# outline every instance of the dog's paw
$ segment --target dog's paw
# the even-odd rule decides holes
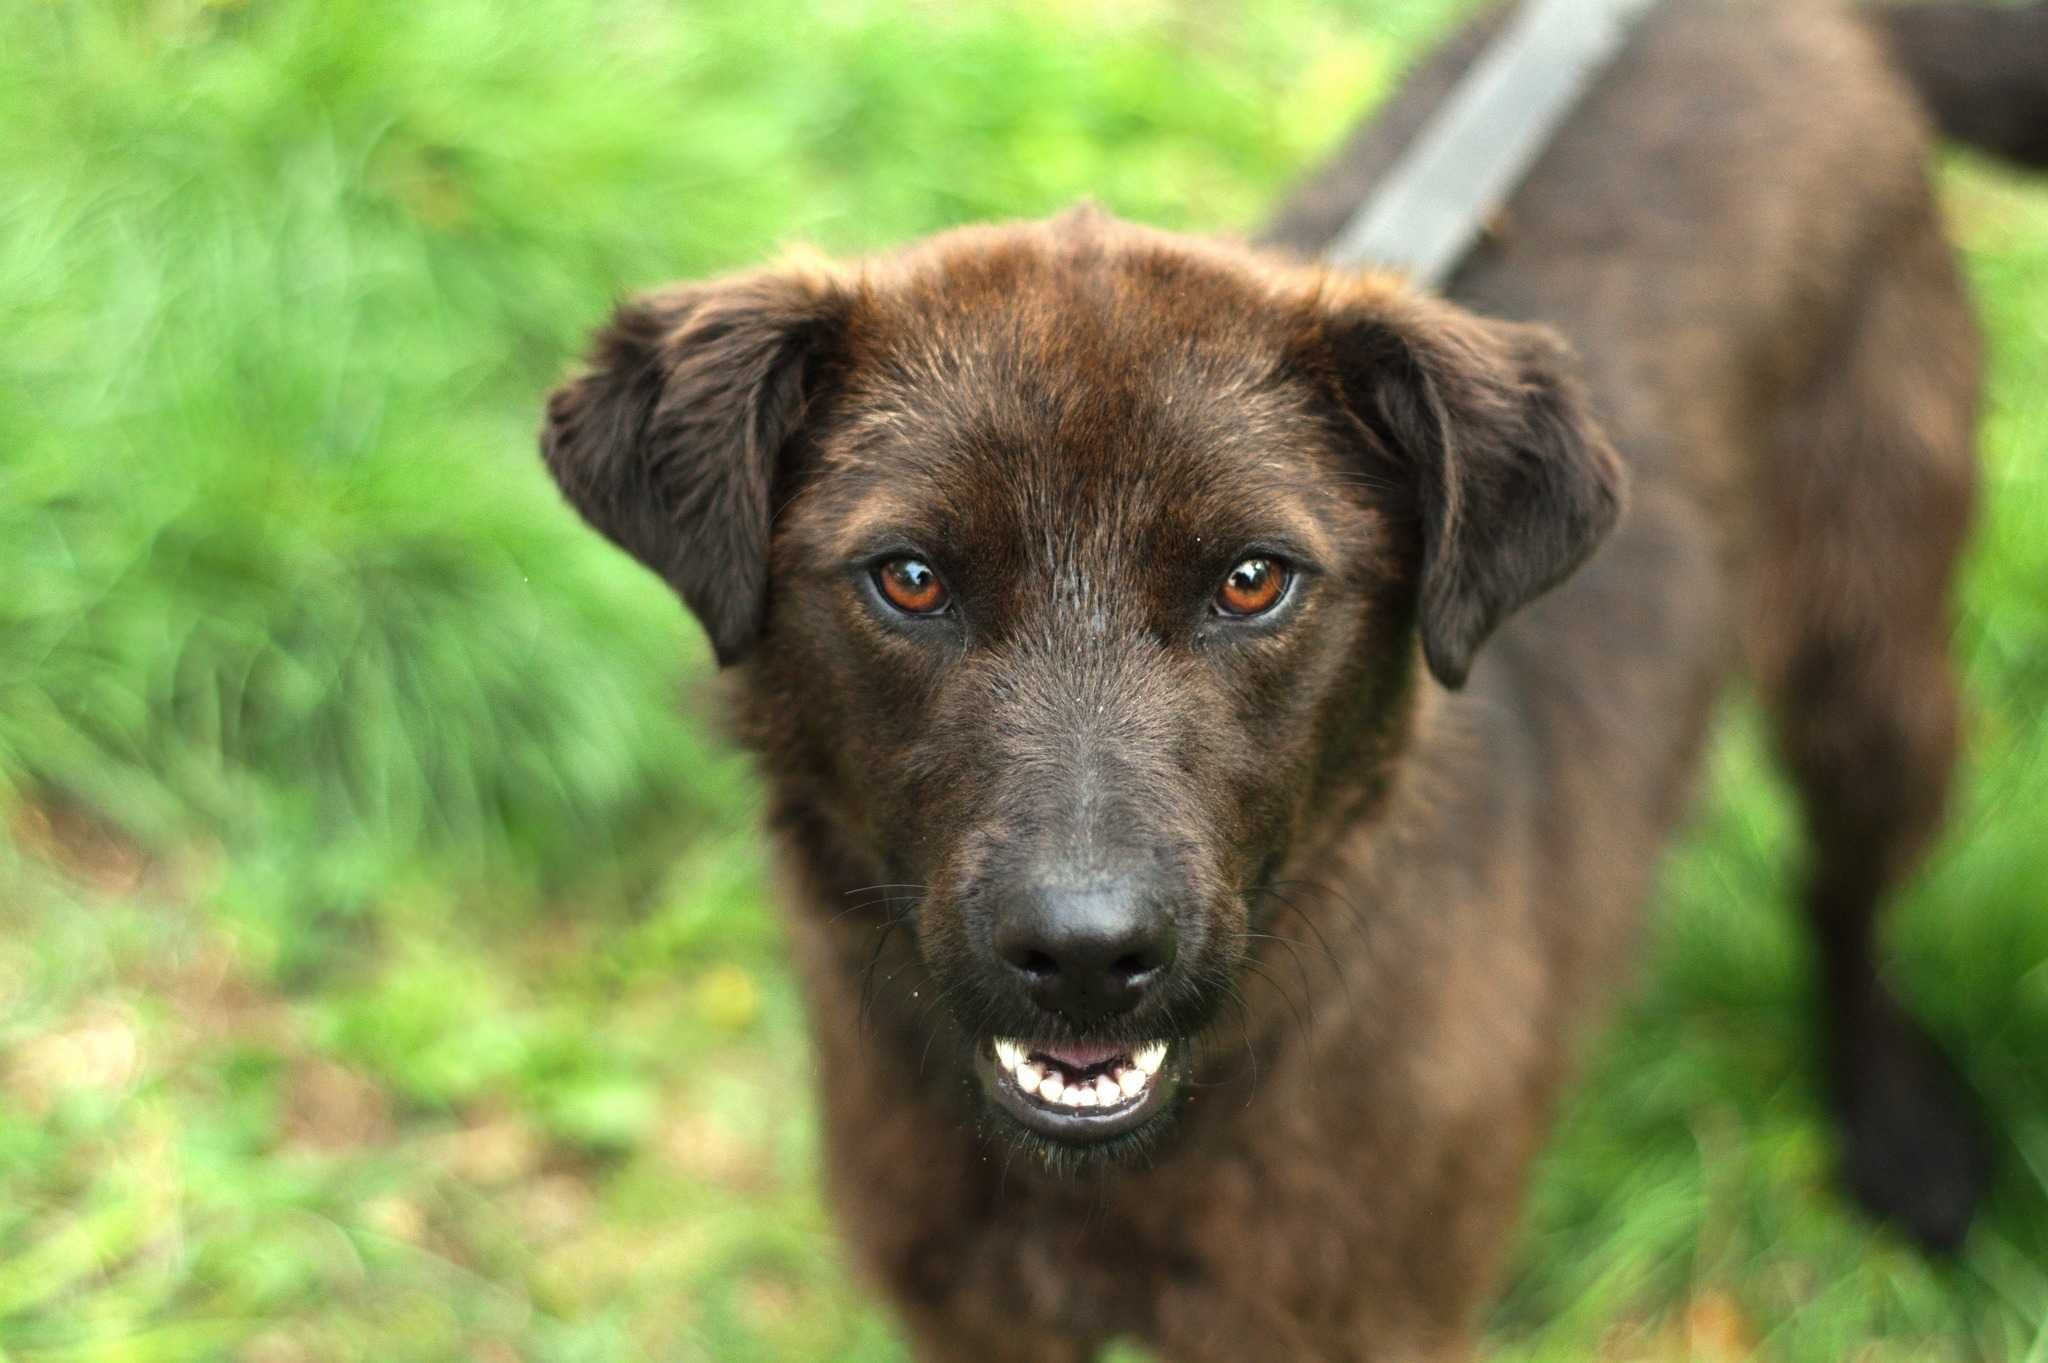
[[[1866,1209],[1934,1252],[1951,1253],[1961,1247],[1975,1210],[1990,1184],[1990,1145],[1975,1100],[1947,1057],[1919,1026],[1887,999],[1855,1034],[1840,1038],[1836,1059],[1836,1100],[1843,1141],[1843,1172],[1853,1194]]]

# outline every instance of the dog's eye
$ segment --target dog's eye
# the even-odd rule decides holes
[[[884,599],[897,609],[911,615],[934,615],[944,610],[949,600],[948,592],[934,570],[924,561],[908,556],[885,561],[875,569],[875,582]]]
[[[1220,614],[1233,617],[1249,617],[1261,615],[1273,609],[1284,595],[1290,579],[1289,569],[1279,560],[1266,557],[1253,557],[1238,563],[1225,578],[1214,599],[1215,607]]]

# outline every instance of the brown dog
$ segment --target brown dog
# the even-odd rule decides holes
[[[1575,1035],[1615,976],[1722,682],[1745,661],[1769,702],[1814,835],[1813,921],[1825,945],[1848,1173],[1865,1202],[1936,1245],[1959,1238],[1985,1173],[1968,1107],[1938,1054],[1877,981],[1871,924],[1936,830],[1956,744],[1945,597],[1972,503],[1976,341],[1930,195],[1920,85],[1956,132],[2042,158],[1971,96],[1975,78],[2008,100],[2048,98],[2041,11],[1898,13],[1939,43],[1892,60],[1869,21],[1826,5],[1687,0],[1662,9],[1570,123],[1451,290],[1459,306],[1299,262],[1327,240],[1484,40],[1484,23],[1424,67],[1386,114],[1293,202],[1258,250],[1147,232],[1084,209],[1048,223],[965,229],[860,265],[792,267],[640,297],[599,334],[591,370],[553,395],[543,439],[548,465],[585,517],[674,584],[732,670],[740,733],[763,761],[816,1035],[832,1189],[847,1232],[930,1360],[1082,1360],[1111,1335],[1141,1337],[1175,1360],[1462,1358]]]

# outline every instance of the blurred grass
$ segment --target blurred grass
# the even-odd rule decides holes
[[[873,1],[481,4],[23,0],[0,12],[0,881],[0,1357],[11,1361],[902,1358],[886,1321],[845,1275],[817,1199],[799,1012],[767,910],[751,782],[707,733],[703,644],[662,589],[574,524],[538,471],[531,436],[541,395],[613,294],[647,282],[744,265],[795,241],[860,250],[975,217],[1042,213],[1091,193],[1117,212],[1177,227],[1249,226],[1458,3],[940,5]],[[1896,925],[1899,979],[1962,1054],[2009,1140],[1993,1212],[1957,1264],[1932,1267],[1841,1209],[1808,1066],[1804,945],[1787,906],[1792,817],[1744,711],[1726,728],[1700,827],[1671,869],[1642,991],[1604,1043],[1545,1163],[1494,1338],[1499,1359],[2048,1359],[2048,847],[2048,484],[2048,191],[1966,164],[1949,174],[1950,202],[1995,349],[1985,520],[1962,619],[1976,740],[1955,831]]]

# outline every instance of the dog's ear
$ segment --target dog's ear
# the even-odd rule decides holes
[[[1617,521],[1624,495],[1625,467],[1590,416],[1565,342],[1546,328],[1484,320],[1439,301],[1375,286],[1329,303],[1321,334],[1346,406],[1361,427],[1373,454],[1409,492],[1419,521],[1421,552],[1418,615],[1425,660],[1438,681],[1453,689],[1462,686],[1477,650],[1505,617],[1563,580],[1589,556]]]
[[[594,338],[587,372],[551,393],[539,441],[546,463],[568,500],[593,526],[663,577],[701,620],[721,666],[743,658],[760,630],[766,604],[769,538],[782,458],[803,427],[823,364],[843,334],[847,295],[824,271],[794,268],[651,292],[624,303]]]

